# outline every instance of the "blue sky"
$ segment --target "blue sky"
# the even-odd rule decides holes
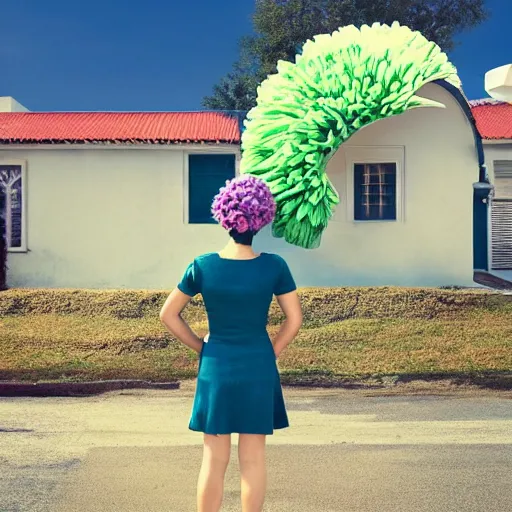
[[[3,0],[2,5],[3,24],[0,33],[0,96],[11,95],[33,111],[143,110],[148,111],[201,109],[201,97],[210,93],[212,86],[228,71],[236,58],[239,38],[251,32],[251,16],[254,0],[224,0],[217,2],[210,0],[147,0],[143,2],[131,0],[90,0],[83,2],[68,0]],[[457,67],[467,96],[471,99],[484,97],[484,74],[488,69],[512,62],[512,44],[510,38],[512,23],[512,0],[487,0],[492,12],[491,19],[476,29],[459,37],[460,46],[449,56]]]

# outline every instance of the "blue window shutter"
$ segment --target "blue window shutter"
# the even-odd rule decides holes
[[[215,222],[211,214],[211,205],[214,197],[227,180],[234,178],[235,174],[235,154],[210,154],[198,155],[189,155],[189,223],[202,224]]]

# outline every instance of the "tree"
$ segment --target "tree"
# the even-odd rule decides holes
[[[203,99],[203,107],[215,110],[249,110],[255,104],[256,100],[257,87],[264,77],[261,72],[259,59],[256,57],[253,38],[246,37],[241,40],[240,47],[240,58],[233,66],[233,70],[220,80],[219,84],[214,86],[212,96],[208,96]]]
[[[213,91],[213,95],[203,99],[203,107],[214,110],[249,110],[255,103],[257,86],[259,82],[255,73],[245,71],[236,65],[234,71],[229,73],[221,79],[220,83],[214,86]]]
[[[436,42],[445,52],[455,47],[455,36],[461,32],[475,27],[487,18],[485,0],[256,0],[256,8],[253,17],[255,36],[245,38],[241,43],[241,59],[235,65],[232,71],[214,87],[213,95],[203,100],[203,105],[215,109],[231,109],[234,104],[244,109],[254,106],[257,86],[269,74],[275,72],[278,60],[293,61],[305,41],[318,34],[332,32],[342,26],[353,24],[357,26],[379,22],[389,24],[396,21],[422,33],[427,39]]]

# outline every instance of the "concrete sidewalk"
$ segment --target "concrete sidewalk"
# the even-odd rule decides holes
[[[265,512],[398,512],[501,512],[509,509],[512,498],[510,471],[512,464],[512,393],[446,388],[425,394],[411,387],[409,396],[396,391],[326,390],[285,389],[291,427],[268,438],[269,486]],[[178,390],[147,390],[119,391],[93,397],[0,398],[0,511],[5,512],[164,512],[193,512],[195,508],[195,486],[201,458],[201,435],[186,429],[193,399],[193,386]],[[233,436],[232,463],[227,474],[224,512],[240,511],[236,455],[236,436]]]

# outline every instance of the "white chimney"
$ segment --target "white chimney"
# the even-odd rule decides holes
[[[485,75],[485,90],[494,99],[507,102],[512,102],[512,64],[508,64],[488,71]]]
[[[29,112],[29,110],[25,107],[19,103],[13,98],[9,96],[0,97],[0,112]]]

